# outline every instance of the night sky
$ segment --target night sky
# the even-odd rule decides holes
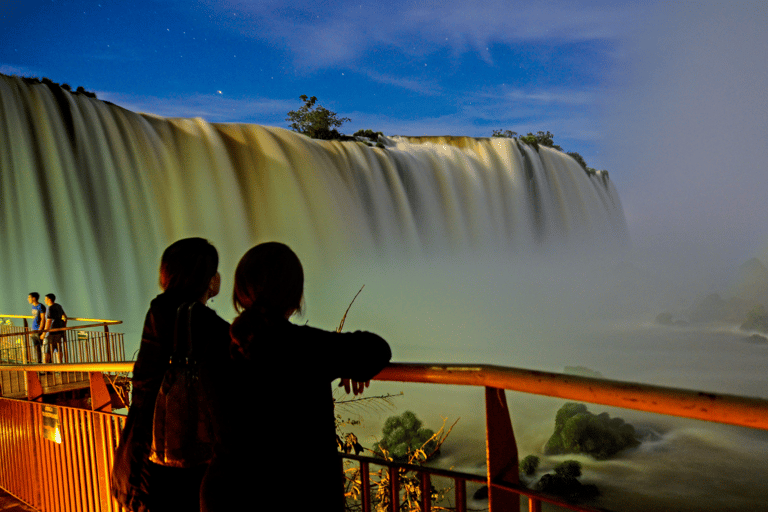
[[[635,245],[657,254],[670,244],[683,260],[692,255],[731,263],[764,253],[768,247],[768,168],[768,99],[768,14],[761,2],[734,2],[723,8],[714,2],[482,1],[295,2],[230,0],[143,0],[121,1],[43,0],[3,0],[0,12],[0,73],[41,77],[83,88],[130,110],[172,117],[201,117],[211,122],[242,122],[287,127],[286,112],[300,107],[302,94],[318,96],[318,103],[352,120],[340,129],[347,134],[366,127],[388,134],[490,136],[495,128],[521,132],[550,130],[564,150],[580,152],[591,166],[609,170],[622,198]]]

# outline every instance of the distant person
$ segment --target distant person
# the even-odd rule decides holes
[[[173,351],[175,328],[178,310],[182,304],[200,302],[192,319],[192,329],[201,365],[224,365],[229,358],[229,324],[204,304],[219,293],[221,280],[218,271],[218,252],[207,240],[200,238],[186,238],[171,244],[163,253],[160,264],[159,281],[163,292],[151,301],[144,325],[140,347],[133,371],[131,404],[122,433],[111,475],[112,494],[127,510],[157,512],[200,512],[200,485],[208,464],[190,468],[172,467],[156,464],[149,460],[153,438],[153,423],[155,403]]]
[[[34,354],[34,362],[38,363],[42,362],[42,354],[41,349],[42,341],[40,335],[40,331],[45,323],[46,306],[40,303],[39,302],[39,293],[35,292],[28,293],[28,301],[32,306],[32,315],[33,315],[30,338],[33,346]]]
[[[208,380],[216,441],[214,456],[204,479],[201,494],[201,510],[205,512],[259,509],[255,504],[262,500],[281,500],[275,510],[301,510],[344,511],[342,460],[337,449],[334,407],[331,384],[334,379],[352,379],[356,391],[388,364],[391,357],[389,345],[378,335],[367,332],[337,333],[289,322],[289,318],[300,310],[303,294],[303,268],[296,254],[285,244],[271,242],[255,246],[244,255],[236,268],[233,299],[238,316],[230,327],[232,366],[202,377]]]
[[[63,331],[46,332],[50,329],[54,329],[66,327],[67,317],[61,305],[55,302],[56,298],[55,294],[50,293],[45,296],[45,303],[47,306],[45,327],[45,331],[42,336],[43,351],[46,363],[52,362],[54,352],[58,353],[61,359],[63,346],[62,343],[65,335]]]

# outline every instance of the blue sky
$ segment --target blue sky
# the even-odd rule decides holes
[[[768,189],[768,99],[768,15],[761,2],[658,2],[450,0],[439,1],[337,2],[218,0],[23,0],[4,1],[0,16],[0,73],[42,77],[84,88],[129,110],[166,116],[201,117],[212,122],[244,122],[287,127],[285,113],[300,106],[300,94],[317,96],[320,104],[353,120],[341,129],[345,133],[368,127],[388,134],[489,136],[495,128],[521,132],[549,130],[565,150],[580,152],[591,166],[608,169],[621,195],[633,240],[641,246],[669,245],[709,257],[742,258],[768,252],[768,211],[764,198]]]
[[[538,6],[509,2],[347,2],[212,1],[142,0],[128,2],[48,0],[19,2],[3,15],[2,72],[51,78],[97,92],[98,96],[132,110],[170,116],[199,116],[213,122],[242,122],[286,126],[285,113],[300,106],[300,94],[315,95],[321,104],[352,120],[342,131],[371,128],[390,134],[490,136],[494,128],[521,131],[551,130],[565,148],[592,153],[600,130],[595,121],[596,110],[622,44],[622,26],[636,8],[549,1]]]

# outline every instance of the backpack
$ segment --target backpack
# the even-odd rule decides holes
[[[149,460],[160,465],[182,468],[190,468],[209,462],[212,457],[213,436],[205,404],[200,375],[200,363],[192,334],[192,322],[194,309],[198,302],[182,304],[178,309],[174,334],[174,347],[169,366],[165,372],[155,404],[152,430],[153,434]]]

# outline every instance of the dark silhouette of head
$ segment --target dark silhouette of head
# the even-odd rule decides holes
[[[159,277],[160,287],[166,292],[177,294],[186,301],[193,301],[198,300],[205,294],[209,287],[212,279],[217,273],[218,261],[218,253],[214,246],[204,239],[195,237],[178,240],[165,249],[161,259]]]
[[[257,310],[263,317],[289,317],[294,313],[301,310],[304,278],[303,269],[298,257],[287,245],[277,242],[266,242],[258,245],[249,250],[241,259],[235,271],[233,301],[236,311]]]

